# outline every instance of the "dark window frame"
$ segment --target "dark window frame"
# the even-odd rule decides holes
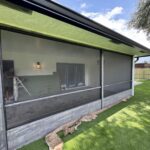
[[[71,63],[57,63],[56,65],[58,76],[59,74],[60,81],[60,85],[62,90],[73,88],[85,86],[85,64]]]

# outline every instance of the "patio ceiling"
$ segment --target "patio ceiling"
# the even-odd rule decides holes
[[[34,34],[42,35],[48,37],[53,38],[64,41],[82,45],[96,48],[101,49],[122,53],[130,55],[141,56],[150,55],[150,51],[146,48],[145,49],[137,46],[135,46],[114,40],[92,32],[76,26],[70,24],[65,22],[43,14],[18,6],[2,0],[0,3],[0,26],[3,27],[10,29],[15,29],[23,31]]]

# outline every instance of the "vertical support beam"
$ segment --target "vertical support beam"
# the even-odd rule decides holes
[[[134,85],[135,73],[135,64],[134,57],[133,55],[132,62],[132,96],[134,96]]]
[[[102,49],[101,52],[101,109],[103,109],[103,105],[104,93],[104,53]]]
[[[1,40],[1,29],[0,32],[0,150],[6,150],[8,149],[7,144],[7,135],[5,123],[4,107],[3,97],[3,93],[2,78],[2,72],[3,74],[2,67],[2,47],[1,43],[2,45]]]

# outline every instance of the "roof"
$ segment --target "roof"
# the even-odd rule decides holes
[[[0,26],[3,27],[12,28],[21,30],[34,33],[38,33],[38,34],[70,42],[87,46],[109,50],[126,54],[139,56],[148,55],[150,54],[150,50],[142,45],[129,39],[124,36],[105,27],[85,17],[65,7],[48,0],[20,0],[16,1],[8,0],[10,1],[17,4],[17,5],[11,4],[3,0],[1,0],[0,3],[2,4],[0,7]],[[16,6],[21,5],[23,8]],[[28,9],[22,9],[26,7]]]
[[[150,63],[139,63],[135,64],[135,67],[138,68],[150,68]]]

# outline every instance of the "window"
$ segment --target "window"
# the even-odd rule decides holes
[[[84,86],[85,84],[85,65],[83,64],[77,64],[61,63],[57,63],[57,71],[59,76],[61,87],[61,89],[71,88],[75,87]]]

